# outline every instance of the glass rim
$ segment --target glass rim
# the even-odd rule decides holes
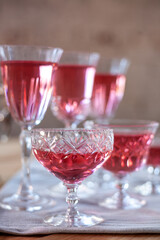
[[[90,52],[88,51],[84,52],[86,51],[82,51],[68,50],[64,50],[63,52],[63,56],[65,56],[67,54],[76,55],[91,56],[91,55],[96,56],[100,58],[101,58],[99,53],[97,52]]]
[[[116,61],[120,61],[124,59],[125,60],[129,63],[127,64],[130,64],[130,60],[126,57],[125,56],[123,57],[107,57],[103,55],[100,55],[99,63],[101,60],[105,60],[107,62],[105,63],[115,60]]]
[[[31,134],[34,133],[40,133],[41,131],[54,133],[55,132],[76,132],[74,133],[79,132],[107,132],[111,134],[113,134],[113,129],[109,128],[104,128],[106,129],[102,128],[98,129],[98,128],[89,129],[81,128],[74,129],[64,128],[36,128],[32,130],[31,129]]]
[[[157,127],[159,126],[159,122],[147,120],[142,120],[136,119],[138,120],[130,119],[114,119],[116,120],[112,120],[111,123],[96,123],[95,126],[100,127],[117,128],[134,128],[151,127]]]
[[[104,74],[121,75],[126,75],[128,71],[128,69],[131,63],[130,60],[125,57],[123,57],[117,58],[119,57],[114,58],[110,57],[108,58],[104,56],[100,56],[97,66],[96,71],[97,74]]]
[[[37,45],[25,45],[21,44],[23,45],[19,44],[15,45],[17,44],[14,45],[14,44],[9,45],[11,44],[0,44],[0,48],[9,47],[16,48],[14,47],[22,48],[26,47],[29,48],[33,48],[38,49],[38,48],[42,49],[51,50],[55,49],[60,50],[64,52],[64,50],[62,48],[58,47],[45,46]]]

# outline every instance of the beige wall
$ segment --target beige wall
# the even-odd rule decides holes
[[[129,70],[125,95],[117,113],[117,117],[152,119],[160,121],[160,27],[160,0],[0,0],[0,44],[25,44],[58,46],[68,50],[97,51],[103,55],[110,57],[119,57],[124,56],[130,59],[132,64]],[[41,126],[60,126],[61,124],[53,118],[51,113],[48,112]]]

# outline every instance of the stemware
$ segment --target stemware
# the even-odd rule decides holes
[[[82,214],[78,212],[77,205],[78,200],[77,193],[77,189],[80,183],[86,178],[90,175],[106,161],[110,155],[113,147],[113,131],[110,129],[92,129],[94,130],[78,129],[73,130],[71,129],[34,129],[32,132],[32,145],[33,151],[38,161],[46,168],[58,178],[63,182],[67,189],[68,195],[67,193],[66,201],[68,204],[68,208],[66,214],[62,213],[56,213],[52,215],[45,218],[45,222],[55,226],[76,227],[84,226],[88,227],[100,223],[103,219],[103,218],[93,215]]]
[[[99,58],[99,54],[95,53],[71,52],[64,52],[62,57],[60,61],[59,67],[55,74],[54,81],[54,88],[53,95],[51,103],[51,108],[53,115],[63,122],[67,128],[76,128],[78,124],[84,120],[89,113],[91,101],[94,82],[94,78],[96,69],[95,68],[98,62]]]
[[[59,66],[54,76],[54,86],[53,95],[51,101],[51,110],[53,115],[63,122],[66,128],[70,128],[75,129],[79,123],[83,121],[86,118],[90,111],[92,94],[94,82],[94,78],[97,64],[99,59],[99,54],[95,53],[78,52],[74,52],[64,51],[64,52],[60,60]],[[58,196],[64,196],[66,189],[61,182],[54,186],[50,188],[53,190],[50,192],[54,192]],[[83,185],[79,189],[80,191]],[[89,194],[89,190],[87,189],[87,190]]]
[[[7,104],[10,112],[13,118],[21,127],[20,141],[22,152],[22,178],[17,192],[10,196],[1,199],[0,204],[1,208],[20,210],[32,211],[41,209],[43,205],[44,199],[34,192],[30,180],[30,172],[29,161],[31,154],[31,143],[30,130],[36,125],[40,123],[44,116],[51,98],[53,87],[53,74],[57,67],[57,64],[63,52],[60,48],[55,48],[32,46],[19,46],[1,45],[0,49],[1,69],[5,95]]]
[[[113,128],[114,134],[114,147],[111,156],[108,160],[103,166],[104,169],[113,173],[117,180],[117,191],[112,197],[108,197],[99,204],[102,206],[115,209],[130,209],[139,208],[145,204],[145,201],[137,198],[127,193],[128,184],[125,178],[128,174],[138,170],[144,165],[146,161],[149,148],[155,133],[158,127],[158,123],[157,122],[137,120],[113,120],[110,124],[104,125],[106,124],[97,124],[96,126],[100,128],[109,127]]]
[[[96,70],[94,86],[93,91],[92,106],[90,115],[98,122],[98,121],[103,119],[108,120],[108,121],[114,117],[120,103],[123,97],[125,89],[126,79],[126,75],[128,68],[130,64],[128,60],[126,58],[116,59],[108,59],[104,57],[100,57]]]
[[[94,85],[93,90],[93,95],[91,105],[91,109],[90,116],[95,122],[99,123],[103,120],[108,123],[115,115],[121,101],[122,101],[124,94],[126,82],[126,74],[128,70],[130,63],[128,59],[124,58],[113,58],[109,59],[101,56],[98,63],[96,70]],[[93,182],[96,183],[96,186],[93,185],[93,189],[99,188],[102,188],[104,183],[103,179],[108,179],[108,184],[111,185],[111,181],[110,181],[112,177],[110,173],[105,171],[101,167],[94,177],[97,180]],[[83,124],[85,128],[91,128],[91,121],[87,121]]]
[[[152,195],[160,194],[160,135],[158,134],[157,133],[155,137],[153,140],[150,148],[145,168],[143,170],[144,175],[145,173],[146,178],[141,180],[140,177],[137,177],[137,180],[134,185],[134,191],[138,193],[145,196]],[[136,183],[136,187],[135,185]]]

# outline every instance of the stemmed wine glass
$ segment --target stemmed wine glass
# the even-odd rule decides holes
[[[22,178],[17,193],[1,199],[0,206],[9,210],[13,209],[30,211],[39,210],[43,206],[44,198],[33,192],[33,188],[30,181],[30,172],[29,161],[31,154],[31,143],[30,130],[36,125],[40,123],[44,116],[50,101],[53,89],[53,74],[57,67],[57,64],[63,52],[60,48],[55,48],[32,46],[16,46],[2,45],[0,48],[0,53],[2,77],[5,92],[6,102],[13,118],[21,127],[20,142],[22,150]]]
[[[114,134],[114,147],[111,156],[108,161],[104,163],[103,168],[108,171],[114,174],[118,181],[117,186],[117,191],[112,197],[108,197],[100,203],[100,205],[108,208],[119,209],[130,209],[139,208],[145,204],[145,201],[129,195],[126,191],[128,187],[125,178],[128,174],[138,170],[145,164],[147,157],[148,151],[155,133],[157,129],[159,124],[156,122],[151,121],[131,120],[114,120],[109,124],[97,124],[96,127],[101,128],[109,127],[113,128]]]
[[[101,56],[98,63],[96,70],[94,85],[93,90],[93,95],[91,103],[91,107],[90,116],[95,122],[99,123],[104,120],[108,123],[115,115],[120,103],[122,100],[124,95],[126,82],[126,74],[128,70],[130,63],[128,59],[124,58],[112,58],[108,59],[107,57],[103,57]],[[96,175],[92,177],[97,179],[92,185],[93,189],[102,188],[104,183],[103,179],[108,179],[109,186],[111,183],[111,176],[108,172],[104,172],[102,168],[96,173]],[[92,120],[88,120],[84,122],[84,128],[90,128],[93,122]],[[85,184],[91,184],[89,182]]]
[[[94,78],[96,69],[95,69],[99,59],[99,54],[95,53],[71,52],[65,51],[60,61],[59,67],[55,74],[54,79],[54,88],[53,95],[51,103],[51,108],[53,115],[57,117],[60,120],[64,122],[66,128],[76,128],[78,124],[84,120],[89,113],[91,101],[94,82]]]
[[[54,86],[53,95],[51,101],[51,110],[54,116],[63,122],[66,128],[70,128],[75,129],[79,123],[83,121],[89,114],[90,111],[92,94],[94,83],[94,79],[96,68],[99,58],[99,54],[95,53],[77,52],[64,51],[60,61],[58,69],[55,74],[54,79]],[[61,182],[56,185],[52,187],[52,191],[59,196],[63,196],[65,192],[65,188],[63,186]]]
[[[32,146],[35,156],[40,163],[47,169],[63,182],[67,189],[68,195],[67,193],[66,201],[68,204],[68,208],[66,213],[55,213],[45,218],[44,221],[49,224],[56,226],[67,227],[79,227],[83,226],[87,227],[92,226],[99,223],[103,221],[103,218],[93,215],[82,214],[78,212],[77,206],[78,200],[77,193],[77,189],[80,183],[86,178],[90,175],[106,161],[110,155],[113,147],[113,131],[110,129],[92,129],[94,130],[78,129],[73,130],[71,129],[34,129],[32,132]]]
[[[125,89],[126,79],[126,75],[128,68],[130,64],[128,60],[126,58],[116,59],[108,59],[105,57],[100,57],[97,68],[96,69],[95,79],[93,91],[92,106],[90,115],[98,122],[98,121],[103,119],[108,120],[108,121],[114,117],[120,103],[123,97]]]

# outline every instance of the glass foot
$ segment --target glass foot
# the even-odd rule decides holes
[[[34,211],[40,210],[49,206],[53,206],[55,205],[55,201],[51,198],[47,196],[48,197],[42,196],[37,195],[39,194],[35,194],[27,195],[27,197],[23,197],[17,194],[14,194],[14,195],[6,197],[0,200],[0,207],[8,210],[25,211],[33,212]]]
[[[146,204],[146,201],[141,199],[135,198],[128,195],[128,194],[126,195],[122,198],[119,197],[121,196],[117,193],[115,194],[111,197],[107,198],[102,202],[98,205],[108,208],[113,209],[136,209],[140,208]]]
[[[155,195],[159,195],[160,193],[160,186],[159,184],[155,184],[150,181],[148,181],[144,183],[136,186],[134,189],[135,192],[143,196]]]
[[[45,224],[46,223],[54,226],[65,227],[90,227],[99,224],[105,220],[101,217],[93,215],[80,214],[76,216],[73,218],[68,219],[65,214],[54,214],[56,215],[48,216],[44,219]]]

